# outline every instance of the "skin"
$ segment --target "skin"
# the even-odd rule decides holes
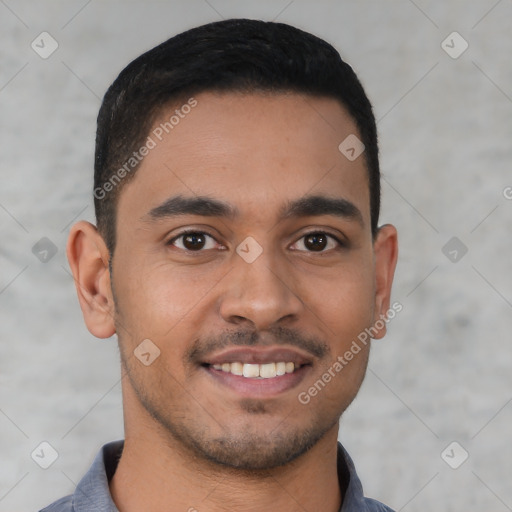
[[[373,325],[390,308],[390,293],[397,256],[397,233],[392,225],[381,226],[375,240],[371,235],[368,182],[363,156],[350,162],[337,147],[350,134],[359,134],[353,120],[337,101],[295,94],[216,94],[207,92],[196,96],[198,104],[145,158],[133,179],[122,188],[117,211],[117,243],[109,275],[109,253],[96,227],[82,220],[73,226],[68,243],[68,255],[86,325],[92,334],[102,339],[117,333],[122,358],[125,449],[109,488],[121,512],[140,510],[256,511],[339,510],[341,499],[336,466],[339,418],[357,394],[365,374],[369,343],[305,406],[297,395],[312,386],[364,329]],[[191,355],[192,348],[209,355],[234,345],[234,334],[241,345],[249,345],[258,336],[255,346],[281,346],[301,350],[311,361],[300,383],[291,389],[269,396],[245,396],[215,380]],[[148,212],[176,194],[188,197],[203,196],[219,199],[239,209],[236,219],[191,215],[163,218],[151,223]],[[279,219],[282,205],[310,194],[349,200],[360,212],[361,220],[324,215]],[[185,227],[210,234],[200,252],[185,249],[184,238],[174,239]],[[254,238],[264,251],[253,263],[247,263],[235,250],[248,235]],[[160,350],[160,356],[146,367],[133,354],[143,339],[150,339]],[[344,245],[329,237],[326,245],[304,237],[314,231],[336,236]],[[385,326],[374,337],[385,336]]]

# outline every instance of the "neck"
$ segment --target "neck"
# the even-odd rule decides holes
[[[250,471],[228,468],[212,463],[186,451],[176,441],[155,433],[155,430],[145,429],[126,433],[124,450],[115,474],[110,484],[110,490],[115,503],[121,512],[148,510],[152,512],[162,512],[170,510],[179,510],[191,512],[216,512],[236,510],[240,512],[264,512],[277,509],[281,512],[295,512],[299,510],[322,510],[328,512],[337,512],[342,504],[337,471],[337,424],[309,451],[285,466],[262,471]]]

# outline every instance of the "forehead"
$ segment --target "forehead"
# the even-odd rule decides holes
[[[125,186],[119,200],[119,214],[129,214],[128,210],[142,215],[175,194],[214,197],[230,203],[243,213],[264,204],[268,214],[275,207],[282,210],[283,202],[294,200],[304,195],[321,194],[345,198],[355,203],[362,212],[365,224],[369,225],[369,200],[367,172],[363,155],[351,161],[337,148],[348,136],[360,137],[354,120],[336,100],[292,93],[267,94],[215,93],[207,92],[194,96],[191,108],[176,105],[163,111],[149,133],[153,147],[144,158],[133,180]]]

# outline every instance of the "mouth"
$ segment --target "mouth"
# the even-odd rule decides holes
[[[312,368],[313,362],[310,357],[295,350],[279,348],[273,349],[253,348],[234,349],[219,354],[209,359],[201,365],[215,382],[224,388],[228,388],[236,394],[246,398],[270,398],[298,386]]]
[[[238,376],[242,376],[246,378],[265,379],[269,379],[293,373],[303,365],[296,366],[294,362],[272,362],[263,364],[243,363],[239,361],[231,363],[227,362],[220,364],[207,365],[214,370],[220,371]]]

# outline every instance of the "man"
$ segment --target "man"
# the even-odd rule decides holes
[[[97,227],[81,220],[71,228],[67,251],[85,321],[91,334],[103,339],[117,333],[121,357],[125,440],[105,445],[73,494],[47,507],[45,511],[279,511],[389,511],[388,507],[365,497],[351,460],[337,440],[340,417],[357,394],[365,374],[371,338],[384,337],[397,251],[397,232],[391,224],[378,227],[380,188],[376,126],[371,106],[354,72],[328,43],[288,25],[235,18],[186,31],[142,55],[125,68],[107,92],[98,117],[94,190]]]

